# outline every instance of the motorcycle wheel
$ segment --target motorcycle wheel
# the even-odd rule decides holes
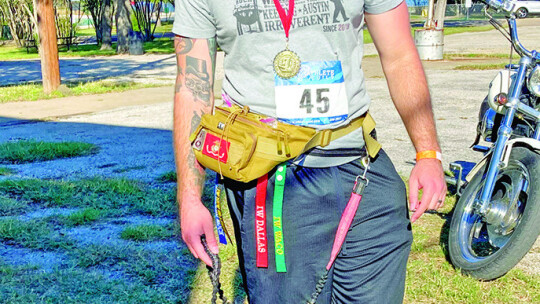
[[[540,155],[533,152],[523,147],[516,147],[512,150],[508,166],[499,172],[491,201],[492,207],[488,213],[489,223],[473,209],[474,200],[480,197],[485,179],[485,166],[473,177],[455,207],[450,226],[448,250],[452,263],[464,273],[481,280],[492,280],[504,275],[518,263],[534,244],[540,232]]]

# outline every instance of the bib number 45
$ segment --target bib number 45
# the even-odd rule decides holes
[[[307,114],[311,114],[312,110],[315,106],[318,113],[328,113],[330,105],[329,97],[322,95],[331,91],[327,88],[317,88],[314,93],[313,90],[309,88],[306,88],[303,93],[300,101],[299,108],[305,110]],[[316,105],[312,104],[312,95],[315,100]]]

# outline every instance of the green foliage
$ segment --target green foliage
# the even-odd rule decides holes
[[[176,216],[176,202],[174,189],[167,190],[155,189],[136,182],[123,179],[96,179],[75,181],[61,181],[30,179],[0,181],[0,193],[10,198],[38,204],[44,207],[72,207],[93,208],[97,210],[108,212],[114,212],[118,215],[135,214],[146,214],[154,216]]]
[[[482,54],[476,53],[450,53],[448,54],[444,54],[444,59],[450,60],[457,59],[465,59],[469,58],[480,59],[509,59],[510,55],[509,54],[491,53],[493,54],[487,53],[480,53]],[[514,59],[519,59],[519,55],[515,54],[513,56]]]
[[[9,142],[0,144],[0,164],[18,164],[51,160],[62,158],[67,158],[90,155],[98,152],[99,148],[95,145],[89,143],[79,142],[46,142],[29,140],[25,141]]]
[[[64,225],[71,226],[76,226],[88,224],[92,223],[99,219],[103,211],[93,208],[86,208],[86,209],[78,211],[68,216],[64,217],[62,221]]]
[[[122,231],[121,236],[122,239],[137,241],[145,241],[160,240],[169,238],[174,237],[175,233],[172,226],[150,225],[138,225],[134,226],[128,227]]]
[[[176,182],[177,180],[177,175],[175,171],[170,171],[160,175],[157,179],[157,181],[164,183]]]
[[[174,53],[174,41],[167,38],[159,38],[161,39],[156,39],[153,41],[144,43],[143,46],[145,53],[156,54],[170,54]]]
[[[94,27],[96,33],[97,41],[101,43],[101,35],[99,34],[101,29],[101,25],[102,15],[104,11],[104,9],[103,11],[104,1],[100,0],[81,0],[80,3],[85,11],[85,12],[89,13],[92,19],[92,24]]]
[[[23,221],[8,218],[0,220],[0,241],[10,245],[15,245],[35,249],[45,250],[68,249],[73,248],[74,242],[62,235],[51,226],[51,225],[41,221],[32,220],[30,221]]]
[[[50,94],[44,94],[42,85],[33,84],[21,85],[4,87],[0,87],[0,103],[20,101],[33,101],[47,99],[93,94],[101,94],[113,92],[122,92],[136,89],[160,86],[157,84],[152,84],[132,82],[98,81],[95,82],[89,82],[67,83],[67,90],[57,91]]]
[[[455,67],[454,70],[495,70],[504,69],[504,68],[507,63],[487,63],[485,64],[476,64],[460,65]]]
[[[185,284],[189,281],[189,277],[180,276],[171,278],[163,284],[143,284],[140,279],[134,278],[129,281],[118,279],[101,270],[88,270],[75,267],[50,271],[44,271],[25,266],[9,266],[0,264],[0,303],[87,303],[98,304],[121,303],[160,303],[164,304],[187,303],[189,292]]]
[[[8,197],[4,195],[0,194],[0,216],[7,216],[16,215],[26,211],[29,207],[27,202],[14,199]]]
[[[7,176],[13,174],[15,171],[13,169],[5,167],[0,167],[0,176]]]

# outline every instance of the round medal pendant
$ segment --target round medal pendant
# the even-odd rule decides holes
[[[293,77],[297,75],[300,70],[301,62],[299,56],[295,53],[286,48],[275,56],[273,64],[274,66],[274,70],[278,76],[284,79],[288,79]]]

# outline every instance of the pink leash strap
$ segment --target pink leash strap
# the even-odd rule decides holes
[[[333,245],[330,259],[326,267],[327,270],[330,270],[344,242],[346,236],[361,200],[362,196],[354,193],[352,193],[348,203],[343,213],[336,233],[335,238]]]
[[[341,217],[335,237],[333,245],[330,259],[326,267],[327,270],[330,270],[345,240],[346,236],[354,218],[360,202],[362,198],[363,191],[367,185],[368,181],[365,177],[365,172],[363,176],[358,176],[352,191],[351,196]]]

